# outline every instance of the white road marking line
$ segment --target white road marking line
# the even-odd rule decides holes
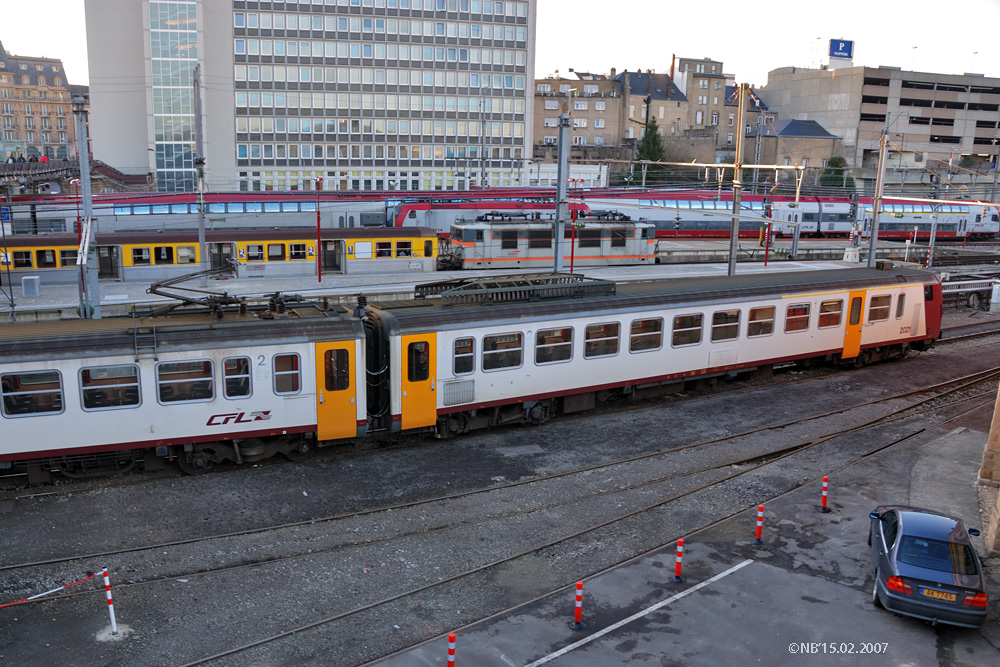
[[[753,559],[748,559],[716,575],[705,581],[651,606],[579,641],[533,662],[524,667],[537,667],[564,655],[609,633],[631,622],[649,614],[729,575],[752,563]]]

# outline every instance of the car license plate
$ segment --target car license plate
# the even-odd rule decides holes
[[[946,592],[933,589],[922,588],[920,593],[924,596],[947,601],[952,602],[956,601],[957,595],[954,593]]]

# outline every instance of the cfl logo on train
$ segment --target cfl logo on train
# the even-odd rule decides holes
[[[237,424],[271,420],[271,412],[269,411],[257,411],[249,413],[249,417],[246,412],[220,414],[212,415],[205,424],[208,426],[225,425],[231,423]]]

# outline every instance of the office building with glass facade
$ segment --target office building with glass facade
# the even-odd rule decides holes
[[[535,0],[294,0],[248,2],[240,0],[144,0],[127,4],[114,0],[86,0],[91,82],[91,122],[95,156],[128,173],[155,171],[160,190],[192,190],[196,181],[195,154],[194,68],[199,65],[207,188],[213,190],[291,190],[296,189],[365,190],[464,189],[471,186],[519,184],[530,153],[533,110],[530,97],[534,64]]]

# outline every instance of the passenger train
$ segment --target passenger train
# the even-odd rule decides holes
[[[322,227],[350,228],[382,226],[431,228],[446,236],[452,224],[490,214],[523,215],[542,220],[554,219],[556,189],[527,187],[445,192],[265,192],[211,193],[205,195],[205,217],[208,230],[311,228],[320,220]],[[611,211],[656,225],[656,236],[728,237],[731,227],[732,193],[718,190],[575,188],[568,191],[569,207],[582,217]],[[830,197],[742,194],[740,236],[755,239],[769,222],[777,235],[791,235],[797,225],[802,236],[846,238],[852,233],[870,235],[874,202],[869,198]],[[888,198],[883,199],[879,228],[879,238],[928,240],[937,209],[937,238],[943,241],[1000,237],[1000,209],[996,203],[949,200],[939,204],[931,200]],[[95,197],[94,212],[101,232],[178,231],[197,229],[200,219],[195,193],[102,194]],[[78,200],[64,196],[21,196],[0,205],[8,209],[14,234],[73,232],[78,217]]]
[[[932,273],[892,267],[675,279],[622,285],[569,274],[525,275],[489,281],[455,281],[417,286],[414,301],[370,304],[361,296],[355,309],[273,299],[267,307],[216,308],[215,312],[179,312],[166,316],[17,324],[0,328],[0,467],[27,472],[30,481],[44,481],[56,472],[77,476],[143,464],[148,468],[174,461],[185,471],[198,474],[225,460],[245,464],[279,453],[297,461],[310,455],[317,446],[399,433],[432,433],[441,438],[509,423],[541,423],[554,416],[585,410],[613,397],[649,397],[682,389],[685,382],[746,372],[767,373],[777,364],[826,360],[858,366],[928,348],[941,333],[942,285]]]

